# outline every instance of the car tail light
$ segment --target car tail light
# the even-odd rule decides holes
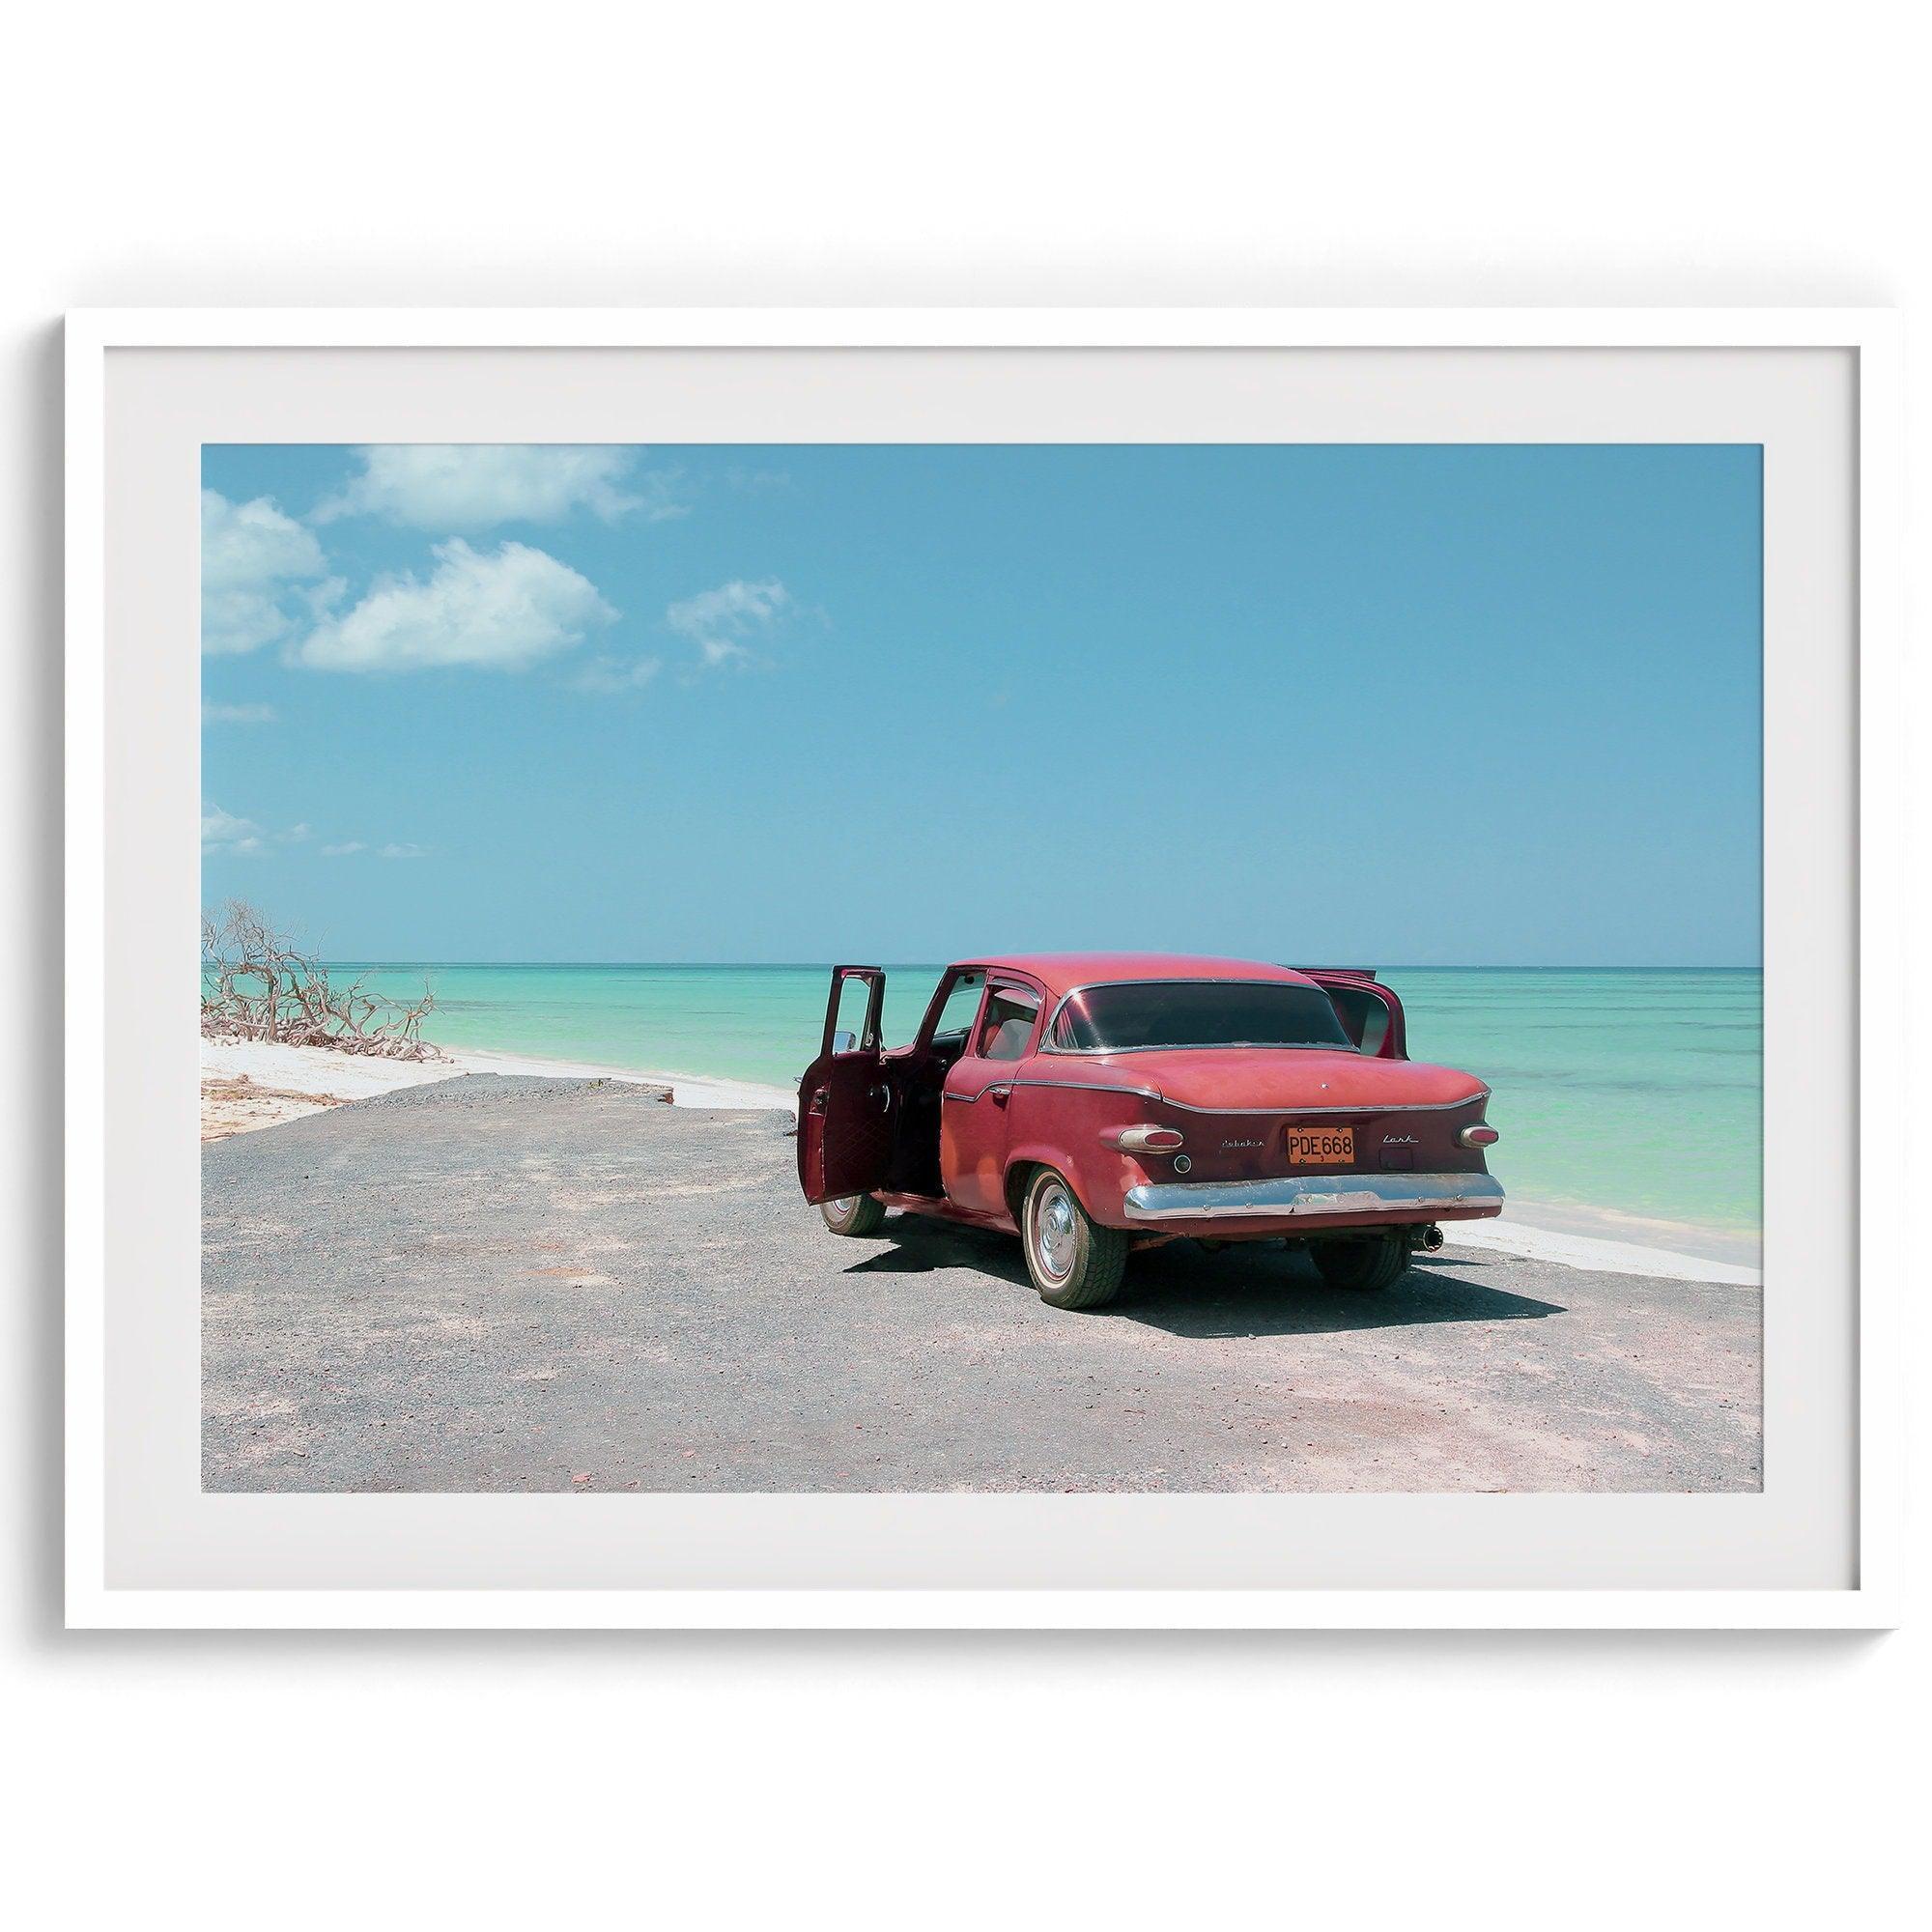
[[[1486,1123],[1474,1123],[1463,1127],[1456,1136],[1459,1145],[1470,1148],[1479,1148],[1492,1146],[1499,1140],[1499,1131]]]
[[[1135,1152],[1154,1151],[1169,1151],[1183,1146],[1183,1135],[1176,1129],[1148,1124],[1106,1130],[1101,1137],[1104,1143],[1122,1151]]]

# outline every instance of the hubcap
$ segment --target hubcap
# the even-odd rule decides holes
[[[833,1213],[841,1218],[848,1215],[854,1208],[857,1197],[842,1197],[833,1201],[830,1205]]]
[[[1043,1186],[1035,1203],[1034,1254],[1041,1272],[1055,1281],[1065,1279],[1074,1265],[1077,1244],[1077,1228],[1073,1204],[1065,1186],[1056,1180]]]

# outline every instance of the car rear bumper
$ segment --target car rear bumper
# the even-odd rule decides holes
[[[1143,1183],[1126,1190],[1123,1209],[1130,1224],[1225,1220],[1282,1222],[1359,1221],[1367,1217],[1397,1217],[1425,1221],[1439,1218],[1478,1218],[1498,1214],[1505,1196],[1500,1183],[1487,1174],[1389,1173],[1304,1176],[1248,1181]]]

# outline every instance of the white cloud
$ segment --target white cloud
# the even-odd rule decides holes
[[[426,581],[408,574],[380,577],[361,601],[341,617],[323,622],[294,649],[295,660],[313,668],[349,671],[391,671],[448,666],[519,669],[578,645],[591,626],[611,623],[617,615],[583,576],[543,552],[510,541],[492,554],[477,552],[460,538],[433,547],[438,565]]]
[[[266,496],[237,506],[213,489],[202,492],[202,644],[208,654],[230,654],[249,651],[287,636],[297,623],[287,608],[291,595],[301,596],[298,586],[324,575],[326,559],[314,534],[288,517]]]
[[[378,857],[389,860],[406,860],[430,857],[430,848],[412,842],[395,841],[374,848]],[[321,846],[322,857],[332,858],[352,856],[371,851],[372,847],[365,841],[356,838]]]
[[[374,515],[397,524],[440,533],[472,532],[513,520],[553,524],[582,507],[608,523],[637,513],[651,521],[683,513],[672,493],[672,478],[662,472],[633,473],[637,452],[621,445],[365,445],[355,452],[363,469],[340,494],[316,506],[310,521],[323,524],[347,515]]]
[[[201,818],[201,840],[204,853],[256,855],[274,847],[304,843],[314,836],[311,826],[303,821],[270,833],[255,821],[227,812],[217,806],[204,801]]]
[[[245,725],[271,724],[277,721],[273,706],[264,703],[241,703],[235,704],[205,702],[201,708],[204,724],[226,724]]]
[[[227,812],[217,806],[204,802],[201,819],[201,836],[204,842],[228,840],[242,836],[258,833],[260,829],[255,823]]]
[[[618,695],[637,691],[649,684],[662,669],[662,661],[654,657],[629,661],[608,656],[599,656],[589,661],[572,681],[578,690],[598,695]]]
[[[768,623],[791,603],[782,582],[773,580],[754,582],[734,580],[717,588],[669,605],[666,621],[675,630],[695,637],[718,629],[734,630]]]
[[[252,854],[263,850],[262,828],[253,821],[231,814],[217,806],[204,802],[201,817],[201,842],[204,853],[224,852],[239,854]]]
[[[793,602],[782,583],[775,580],[749,582],[736,580],[668,607],[665,619],[669,628],[696,643],[702,666],[708,668],[733,662],[750,663],[758,659],[752,641],[769,636],[793,609]]]

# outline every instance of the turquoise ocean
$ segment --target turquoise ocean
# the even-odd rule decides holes
[[[1384,973],[1406,1006],[1410,1056],[1469,1069],[1494,1089],[1488,1116],[1503,1135],[1490,1161],[1517,1206],[1557,1227],[1735,1257],[1754,1247],[1760,1225],[1761,973],[1750,969],[1414,969]],[[826,966],[379,964],[346,962],[330,969],[364,975],[371,990],[409,997],[428,982],[438,1002],[424,1034],[441,1045],[792,1086],[817,1047],[828,986]],[[910,1039],[942,969],[937,964],[888,968],[886,1034],[889,1045]]]

